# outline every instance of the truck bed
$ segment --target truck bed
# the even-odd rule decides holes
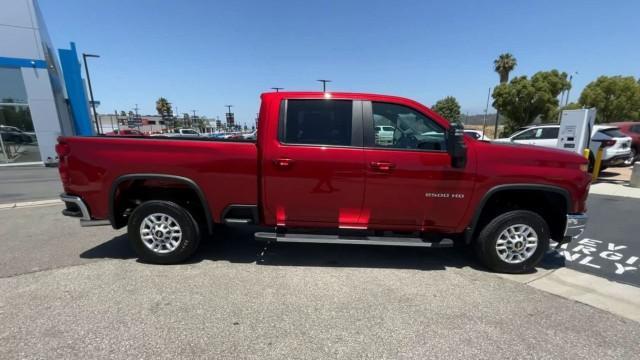
[[[255,143],[248,141],[220,141],[205,139],[200,140],[179,138],[74,137],[60,137],[58,143],[67,144],[69,153],[60,163],[60,173],[68,175],[62,176],[64,191],[68,194],[82,194],[94,219],[107,219],[112,187],[122,176],[140,174],[154,174],[185,178],[194,182],[202,191],[206,199],[214,199],[209,204],[212,217],[216,222],[224,208],[231,204],[257,204],[257,152]]]

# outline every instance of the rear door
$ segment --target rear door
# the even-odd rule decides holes
[[[277,140],[264,147],[263,169],[265,208],[265,218],[269,224],[274,217],[278,226],[358,227],[364,192],[364,153],[362,145],[362,101],[318,98],[320,99],[293,99],[283,100],[280,105],[280,115],[277,132]]]

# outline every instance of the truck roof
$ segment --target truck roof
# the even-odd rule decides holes
[[[325,92],[317,91],[281,91],[279,92],[266,92],[261,94],[261,97],[270,96],[285,98],[301,98],[305,97],[316,98],[320,98],[324,97],[329,98],[358,99],[386,99],[416,103],[414,100],[397,96],[370,93],[348,92],[333,92],[329,91]]]
[[[322,98],[358,100],[365,100],[383,102],[389,102],[403,104],[406,106],[422,109],[426,114],[445,128],[449,126],[449,122],[440,115],[421,103],[407,98],[396,96],[368,93],[346,92],[337,92],[289,91],[282,91],[278,92],[266,92],[261,94],[262,101],[269,100],[273,100],[277,101],[281,99],[320,99]]]

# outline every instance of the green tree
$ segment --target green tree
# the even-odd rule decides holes
[[[168,116],[172,113],[172,109],[171,105],[166,98],[162,97],[160,97],[156,102],[156,110],[159,115],[163,117]]]
[[[160,96],[156,102],[156,109],[157,113],[161,116],[163,122],[168,129],[168,125],[174,126],[173,121],[169,121],[167,120],[172,120],[173,114],[171,105],[166,98]],[[171,124],[168,124],[168,122],[171,122]]]
[[[593,107],[597,108],[596,119],[599,123],[604,123],[629,120],[637,120],[640,115],[640,85],[634,77],[612,76],[613,77],[601,76],[586,86],[582,92],[579,99],[579,103],[585,107],[589,108]]]
[[[454,96],[448,96],[438,101],[432,106],[432,110],[436,112],[446,119],[452,123],[459,122],[461,115],[460,106],[458,102]]]
[[[539,72],[535,74],[529,79],[525,76],[516,77],[509,82],[501,84],[494,89],[492,96],[494,100],[493,105],[498,111],[506,116],[505,131],[509,133],[522,126],[530,124],[538,117],[545,121],[550,121],[555,113],[557,117],[558,99],[559,94],[570,87],[566,72],[559,73],[556,69],[551,71]]]
[[[494,62],[494,71],[498,73],[500,78],[500,84],[509,82],[509,76],[510,72],[514,70],[517,65],[517,61],[515,57],[510,53],[502,53]]]

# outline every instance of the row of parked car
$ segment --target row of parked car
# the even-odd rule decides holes
[[[106,136],[113,136],[136,137],[144,136],[163,137],[186,137],[190,138],[199,137],[205,137],[215,139],[236,139],[255,140],[257,132],[255,130],[251,133],[229,132],[225,133],[221,132],[213,133],[201,133],[195,129],[187,128],[180,128],[168,133],[161,133],[149,135],[135,129],[119,129],[103,134]]]
[[[621,165],[628,166],[633,164],[639,159],[640,147],[640,122],[625,122],[623,123],[614,123],[603,125],[595,125],[592,130],[591,141],[589,147],[592,154],[596,153],[602,143],[603,151],[601,170],[608,167]],[[508,137],[493,140],[497,142],[509,142],[549,147],[557,147],[560,128],[559,124],[552,124],[548,125],[541,125],[531,126],[521,129]],[[593,166],[593,155],[590,158],[590,165]]]

